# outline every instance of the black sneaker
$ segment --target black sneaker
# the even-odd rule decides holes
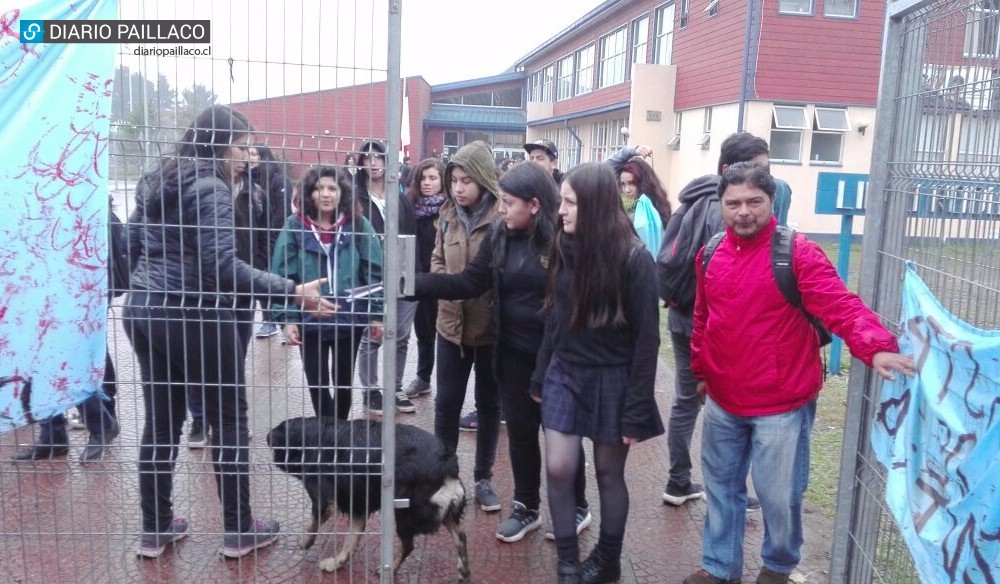
[[[198,419],[192,421],[188,437],[188,444],[190,449],[198,449],[205,448],[208,443],[208,434],[202,420],[196,420]]]
[[[520,540],[529,532],[537,529],[541,527],[542,521],[538,510],[529,510],[524,504],[514,500],[512,513],[509,518],[500,524],[496,532],[496,536],[498,540],[509,543],[515,542]]]
[[[376,391],[366,391],[364,398],[364,406],[368,413],[376,415],[382,415],[383,411],[383,400],[381,391]]]
[[[461,418],[459,424],[459,429],[465,431],[477,431],[478,427],[478,415],[476,410],[474,410]]]
[[[582,532],[584,530],[592,524],[592,516],[589,511],[589,507],[577,507],[575,516],[576,526],[576,534],[579,536]],[[544,535],[545,539],[553,541],[555,540],[554,529],[550,526],[546,531]]]
[[[395,404],[397,412],[408,413],[416,413],[416,407],[403,391],[397,391],[395,395]]]
[[[683,488],[678,487],[672,483],[668,483],[667,487],[662,496],[664,503],[674,506],[680,506],[692,500],[705,499],[705,491],[703,486],[699,483],[692,482]]]

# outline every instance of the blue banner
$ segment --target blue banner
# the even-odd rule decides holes
[[[923,582],[960,582],[995,583],[1000,576],[1000,331],[983,331],[955,318],[939,302],[910,266],[904,278],[902,318],[905,328],[900,340],[901,352],[915,357],[919,373],[911,379],[901,375],[896,382],[885,382],[871,437],[874,453],[887,470],[886,501],[908,545]]]
[[[0,166],[0,431],[51,416],[99,391],[104,367],[107,301],[108,140],[115,44],[48,44],[36,42],[31,22],[53,19],[69,20],[112,19],[118,17],[115,0],[85,0],[76,2],[44,1],[0,13],[0,144],[4,145]]]

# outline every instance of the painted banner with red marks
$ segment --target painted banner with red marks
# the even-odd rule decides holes
[[[899,342],[901,353],[912,355],[919,366],[915,377],[898,376],[895,382],[885,382],[873,425],[872,444],[874,454],[886,468],[886,501],[910,550],[922,582],[973,582],[987,584],[1000,582],[1000,406],[1000,330],[981,330],[960,320],[946,310],[910,265],[904,277],[902,319],[904,330]]]
[[[108,178],[108,141],[115,44],[53,44],[22,42],[21,28],[25,21],[115,19],[118,13],[115,0],[85,0],[72,3],[47,0],[0,12],[0,144],[4,145],[0,166],[0,431],[49,417],[99,392],[103,374],[107,324]]]

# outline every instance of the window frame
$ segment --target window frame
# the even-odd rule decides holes
[[[827,7],[829,3],[829,0],[824,0],[823,13],[824,18],[838,19],[851,20],[859,18],[860,8],[860,0],[852,0],[853,8],[852,14],[848,15],[832,14],[827,11]]]
[[[572,52],[556,60],[556,84],[555,101],[561,101],[569,99],[575,96],[576,58],[576,53]],[[563,76],[563,63],[568,62],[569,76]],[[568,89],[566,95],[563,91],[563,80],[568,80]]]
[[[843,166],[844,139],[846,132],[836,131],[831,131],[813,130],[811,134],[810,147],[810,153],[808,161],[811,166]],[[837,160],[813,160],[814,147],[818,136],[835,136],[839,137],[839,146]]]
[[[596,50],[596,42],[592,42],[574,52],[575,58],[575,73],[574,96],[584,95],[595,90]],[[588,66],[581,68],[581,57],[589,51],[590,53],[590,62]],[[587,75],[589,71],[589,85],[583,85],[583,80]]]
[[[653,47],[652,64],[671,64],[672,60],[672,46],[673,36],[676,29],[676,4],[673,2],[668,2],[657,7],[653,12]],[[662,22],[667,22],[665,17],[661,22],[660,15],[665,15],[668,9],[671,13],[670,22],[670,28],[668,32],[663,32],[660,28]],[[660,62],[661,47],[666,41],[670,41],[666,44],[666,55],[665,62]]]
[[[992,54],[979,51],[985,37],[988,41],[989,36],[984,34],[984,23],[987,18],[997,21],[993,25],[996,30],[1000,30],[1000,8],[994,9],[985,9],[978,7],[973,7],[967,13],[970,20],[966,21],[964,28],[963,49],[962,54],[964,58],[973,59],[984,59],[991,60],[1000,59],[1000,34],[996,34],[996,39],[993,45]]]
[[[809,129],[809,119],[805,105],[776,104],[772,104],[772,128],[783,130],[796,130],[803,131]],[[802,125],[786,124],[779,123],[778,109],[780,109],[797,110],[802,116]]]
[[[650,42],[649,37],[650,29],[649,25],[650,21],[650,14],[647,13],[632,20],[629,26],[629,45],[630,49],[629,60],[627,64],[626,80],[632,79],[632,66],[636,64],[644,64],[649,62],[649,48]],[[640,43],[635,42],[638,36],[637,27],[641,21],[645,21],[645,34]],[[637,49],[642,46],[641,61],[636,58]]]
[[[599,67],[597,72],[598,82],[597,90],[623,83],[627,80],[627,59],[629,51],[629,25],[625,24],[609,33],[603,36],[599,39],[600,51]],[[621,41],[620,51],[609,56],[605,54],[606,45],[621,33]],[[609,62],[613,68],[612,75],[619,73],[616,77],[606,80],[605,75]],[[612,60],[620,60],[620,64],[617,68]],[[620,67],[620,73],[616,69]]]
[[[680,4],[679,23],[675,28],[681,29],[685,28],[688,24],[690,12],[690,4],[691,0],[679,0]],[[676,9],[675,10],[675,18],[677,18]]]
[[[709,18],[715,17],[719,14],[719,10],[720,0],[709,0],[708,4],[704,10],[705,13],[707,13]]]
[[[813,116],[815,123],[815,130],[825,132],[838,132],[845,133],[851,130],[851,125],[847,109],[845,108],[838,108],[819,106],[814,107]],[[843,127],[824,127],[820,119],[820,112],[836,112],[843,115]]]
[[[797,16],[813,16],[815,13],[816,0],[807,0],[809,4],[809,11],[805,12],[785,10],[782,9],[782,4],[789,2],[793,2],[797,4],[801,3],[801,1],[791,0],[778,0],[778,11],[780,15]]]

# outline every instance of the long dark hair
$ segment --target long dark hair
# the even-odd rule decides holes
[[[564,175],[563,188],[568,185],[577,196],[577,217],[573,235],[565,233],[560,220],[551,248],[552,267],[550,271],[545,307],[553,306],[554,291],[560,272],[566,268],[566,259],[563,246],[573,246],[574,265],[570,293],[572,308],[570,326],[572,330],[624,323],[623,294],[625,264],[631,251],[637,244],[638,238],[621,204],[618,184],[614,171],[607,165],[599,163],[585,163],[574,168]]]
[[[331,166],[314,166],[309,169],[302,178],[300,187],[301,205],[300,213],[314,220],[318,219],[318,209],[312,199],[312,194],[321,178],[333,178],[341,191],[341,196],[338,205],[338,211],[347,217],[349,223],[354,223],[360,215],[356,213],[350,176],[347,172]]]
[[[533,199],[539,200],[539,211],[534,217],[529,243],[540,254],[546,254],[555,232],[558,206],[558,188],[551,175],[536,164],[521,164],[512,168],[499,178],[499,187],[502,192],[529,202]],[[494,252],[494,260],[497,265],[503,266],[505,250],[498,256]],[[505,223],[501,228],[506,229]]]
[[[420,183],[422,179],[423,172],[429,168],[434,168],[438,170],[440,181],[441,179],[441,194],[445,193],[444,179],[445,171],[445,165],[439,158],[428,158],[423,160],[416,166],[411,174],[410,184],[406,192],[406,196],[411,205],[415,206],[419,200],[421,194]]]
[[[284,171],[282,167],[282,163],[278,161],[272,150],[268,146],[260,144],[251,146],[258,151],[259,163],[255,168],[248,168],[248,176],[251,182],[259,185],[264,191],[270,195],[281,192],[279,191],[285,187],[285,182]]]
[[[199,114],[185,132],[177,145],[175,154],[161,160],[158,167],[146,174],[141,180],[147,188],[145,206],[148,218],[158,218],[163,209],[176,205],[183,187],[199,178],[213,175],[228,184],[231,180],[224,168],[225,156],[232,142],[241,136],[251,134],[253,129],[246,117],[229,107],[217,105],[206,109]]]
[[[622,167],[620,172],[630,172],[636,180],[639,194],[645,194],[651,201],[665,225],[669,219],[671,212],[671,206],[667,197],[667,193],[654,170],[647,162],[640,157],[633,157]]]

